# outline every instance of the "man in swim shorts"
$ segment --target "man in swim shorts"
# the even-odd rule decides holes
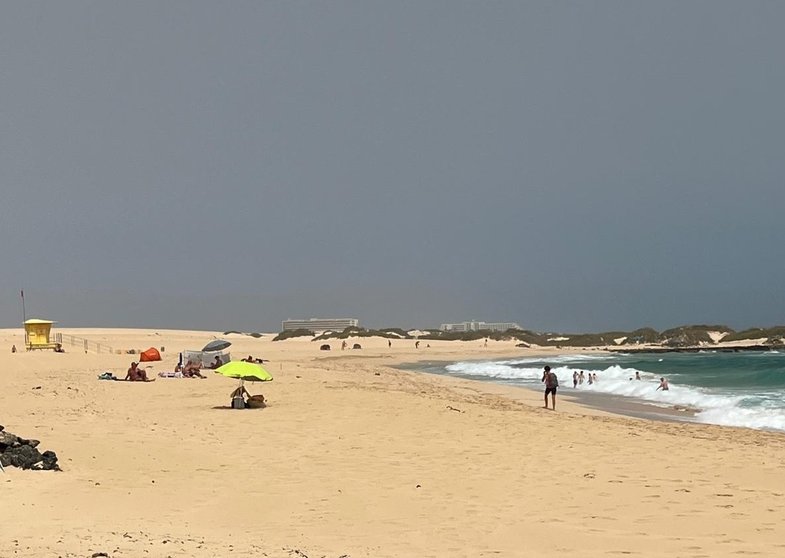
[[[548,410],[548,396],[550,393],[551,397],[552,408],[555,412],[556,393],[558,386],[558,378],[556,374],[552,372],[550,366],[545,365],[543,376],[541,381],[545,383],[544,406]]]

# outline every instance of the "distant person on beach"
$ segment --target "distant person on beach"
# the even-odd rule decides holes
[[[216,355],[214,361],[211,365],[211,369],[216,369],[220,367],[223,363],[221,359],[218,355]]]
[[[138,368],[138,362],[132,362],[125,378],[126,381],[148,381],[147,375],[145,370]]]
[[[655,391],[662,389],[664,391],[668,391],[669,389],[668,380],[663,377],[661,378],[660,379],[660,383],[656,389]]]
[[[12,345],[11,353],[12,351],[12,353],[16,353],[17,351],[17,349],[15,345]]]
[[[486,347],[487,349],[488,344],[488,340],[489,339],[485,338],[484,343],[484,347]]]
[[[581,385],[583,384],[585,379],[584,372],[585,371],[580,371],[579,378],[579,385]]]
[[[418,339],[415,343],[415,348],[419,348],[419,345],[420,343]]]
[[[341,346],[341,350],[345,350],[347,345],[347,344],[346,340],[343,340]]]
[[[574,371],[573,376],[573,387],[576,388],[577,388],[578,382],[578,372],[576,371]]]
[[[548,395],[551,395],[552,408],[555,412],[556,394],[558,386],[558,378],[555,372],[552,372],[550,366],[545,365],[544,369],[543,376],[541,381],[545,383],[544,402],[545,403],[544,407],[548,410]]]
[[[635,375],[635,379],[637,380],[641,380],[640,373],[639,371],[636,371]]]
[[[388,348],[391,348],[391,340],[388,339]]]

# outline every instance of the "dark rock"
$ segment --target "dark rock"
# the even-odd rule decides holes
[[[57,463],[57,456],[55,452],[48,450],[42,453],[42,461],[41,470],[61,470]]]
[[[330,345],[328,344],[324,344],[320,346],[320,350],[327,351],[331,350],[330,349]]]
[[[37,448],[41,442],[34,439],[26,439],[15,435],[11,433],[0,430],[0,463],[3,467],[12,466],[24,469],[47,470],[61,470],[57,463],[57,457],[55,453],[51,451],[46,451],[42,454]]]
[[[0,432],[4,431],[4,426],[2,425],[0,425]]]
[[[4,450],[5,447],[17,445],[18,443],[18,437],[8,432],[0,431],[0,451]]]
[[[36,448],[26,445],[21,445],[17,447],[8,447],[0,456],[0,462],[5,466],[13,466],[25,469],[29,469],[42,460],[43,456]]]

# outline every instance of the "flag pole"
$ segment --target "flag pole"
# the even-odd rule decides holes
[[[25,328],[26,316],[25,303],[24,292],[22,288],[21,293],[22,306],[23,314],[23,327],[25,330],[25,346],[27,349],[28,343],[28,336],[26,326]]]

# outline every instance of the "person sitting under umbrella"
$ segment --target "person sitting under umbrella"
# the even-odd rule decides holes
[[[265,397],[261,394],[255,395],[251,395],[242,384],[232,392],[230,398],[233,403],[236,399],[242,399],[244,408],[260,408],[266,406]],[[236,407],[233,404],[232,407]]]
[[[230,398],[233,404],[236,399],[243,399],[243,406],[247,405],[246,397],[250,398],[249,392],[245,389],[244,385],[241,384],[231,393]],[[234,407],[234,404],[231,405]]]

